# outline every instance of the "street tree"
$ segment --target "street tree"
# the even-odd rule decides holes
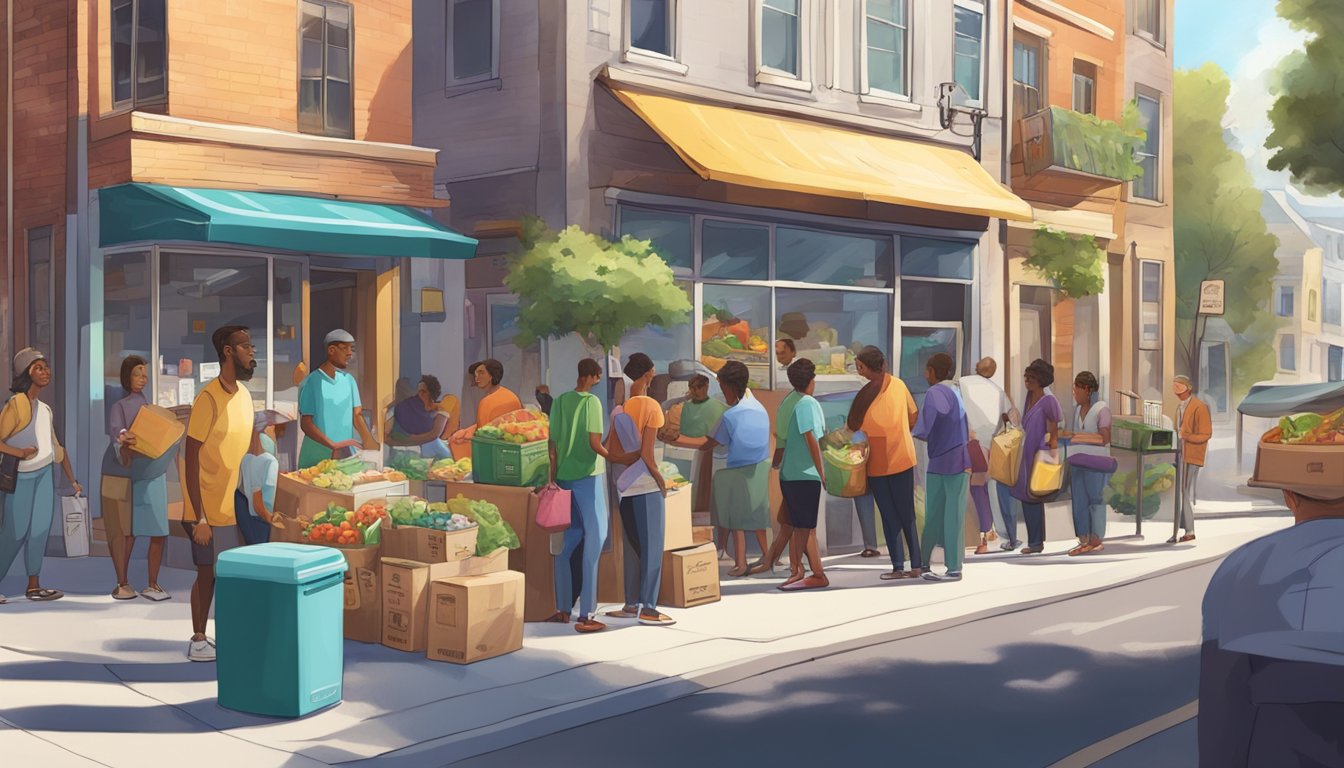
[[[1228,76],[1213,63],[1197,69],[1177,71],[1174,83],[1174,262],[1176,277],[1176,359],[1178,371],[1190,376],[1199,387],[1199,358],[1206,322],[1198,318],[1199,292],[1202,280],[1225,280],[1225,313],[1221,318],[1237,337],[1232,349],[1233,389],[1242,393],[1250,384],[1273,374],[1272,339],[1277,325],[1269,311],[1273,278],[1279,267],[1275,252],[1279,241],[1268,232],[1261,210],[1263,195],[1254,185],[1243,155],[1229,146],[1223,126],[1230,89]]]
[[[1268,115],[1273,128],[1264,145],[1275,152],[1267,163],[1270,170],[1288,170],[1296,184],[1307,191],[1318,193],[1336,193],[1344,191],[1344,111],[1341,107],[1339,77],[1344,71],[1344,48],[1337,43],[1344,34],[1344,4],[1336,0],[1279,0],[1277,11],[1293,27],[1310,34],[1304,47],[1289,54],[1282,60],[1271,77],[1270,90],[1277,97]]]

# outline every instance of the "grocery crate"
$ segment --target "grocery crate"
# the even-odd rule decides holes
[[[1173,430],[1149,426],[1138,422],[1119,420],[1113,422],[1111,436],[1111,447],[1122,450],[1141,453],[1160,452],[1169,452],[1173,450],[1175,436]]]
[[[549,477],[549,452],[547,440],[518,444],[474,436],[472,440],[472,469],[474,483],[520,487],[537,487],[545,484]]]

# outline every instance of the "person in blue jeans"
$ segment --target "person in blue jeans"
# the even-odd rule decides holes
[[[1075,530],[1079,545],[1067,553],[1072,556],[1103,550],[1106,522],[1105,488],[1118,465],[1109,450],[1112,421],[1111,413],[1105,400],[1092,401],[1099,389],[1099,382],[1093,373],[1084,370],[1076,376],[1073,385],[1074,407],[1071,432],[1062,433],[1070,440],[1067,462],[1070,466],[1071,501]]]
[[[276,449],[274,440],[263,432],[268,424],[267,414],[260,412],[255,415],[253,426],[254,434],[248,454],[244,456],[240,469],[239,487],[235,497],[235,513],[240,534],[247,545],[266,543],[270,541],[273,527],[280,527],[281,521],[273,510],[279,471],[279,462],[275,455]]]
[[[562,550],[554,559],[554,581],[557,612],[546,621],[554,623],[568,623],[573,605],[574,584],[572,580],[571,560],[582,545],[581,581],[578,619],[574,628],[581,633],[593,633],[605,629],[605,625],[595,619],[599,560],[608,535],[608,507],[604,480],[605,460],[613,458],[602,444],[603,422],[601,401],[589,391],[602,380],[601,368],[595,361],[587,358],[578,361],[576,389],[558,396],[553,403],[550,427],[550,482],[571,492],[571,525],[564,533]]]

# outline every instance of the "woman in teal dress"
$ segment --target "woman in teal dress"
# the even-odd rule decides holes
[[[746,575],[749,568],[746,557],[746,531],[754,531],[761,553],[767,552],[766,532],[770,527],[768,483],[770,468],[770,420],[765,408],[748,390],[749,374],[745,364],[730,360],[718,371],[717,378],[729,407],[723,414],[716,429],[700,450],[710,451],[721,444],[728,449],[726,467],[715,473],[713,483],[712,512],[716,526],[732,531],[734,543],[734,567],[728,574],[734,577]]]

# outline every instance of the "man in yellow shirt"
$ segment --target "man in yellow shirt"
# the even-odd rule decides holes
[[[183,524],[192,543],[193,561],[197,568],[197,578],[191,593],[193,632],[188,654],[190,661],[214,662],[216,654],[214,643],[205,633],[214,588],[217,548],[214,530],[235,527],[234,495],[243,458],[249,449],[252,437],[254,414],[252,398],[242,383],[251,379],[256,368],[255,349],[246,326],[225,326],[213,332],[212,341],[221,365],[219,376],[204,387],[193,403],[187,430],[184,480],[187,506]]]

